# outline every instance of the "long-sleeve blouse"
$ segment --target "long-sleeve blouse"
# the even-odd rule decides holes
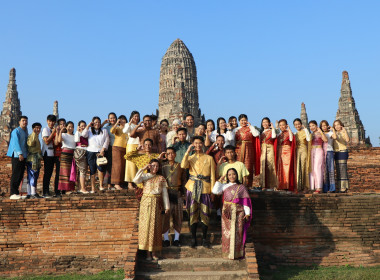
[[[92,131],[85,128],[82,133],[82,137],[87,137],[88,139],[89,144],[87,148],[87,151],[92,152],[99,152],[103,147],[106,151],[107,150],[109,145],[109,137],[108,132],[106,129],[102,129],[100,134],[93,134]]]
[[[127,133],[125,133],[122,131],[124,130],[119,127],[112,127],[110,131],[114,136],[115,138],[113,145],[113,146],[117,147],[126,148],[127,142]]]
[[[130,144],[139,145],[140,143],[139,137],[130,137],[130,134],[137,125],[133,123],[127,123],[124,128],[122,132],[128,134],[129,138],[127,144]]]
[[[133,180],[134,184],[143,184],[143,194],[152,195],[157,195],[162,194],[165,211],[170,209],[170,205],[167,188],[167,183],[164,177],[160,175],[155,175],[148,173],[144,173],[144,169],[140,169],[137,173]]]
[[[226,189],[233,185],[235,185],[235,183],[228,183],[224,184],[218,181],[216,181],[214,187],[213,185],[212,193],[217,195],[221,195]],[[250,209],[249,207],[244,205],[244,211],[246,215],[250,215]]]

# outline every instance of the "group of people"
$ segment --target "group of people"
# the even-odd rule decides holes
[[[210,247],[207,234],[212,206],[216,209],[222,223],[222,240],[223,256],[233,259],[243,257],[246,232],[251,219],[252,209],[248,191],[288,191],[300,193],[313,192],[348,192],[347,162],[349,137],[341,121],[335,120],[332,127],[324,119],[319,126],[315,120],[303,125],[299,118],[294,120],[295,133],[284,118],[272,125],[270,118],[263,118],[260,129],[249,124],[247,115],[242,114],[238,117],[229,117],[228,122],[223,118],[218,118],[215,126],[214,120],[207,120],[205,124],[194,126],[194,117],[188,113],[183,121],[177,119],[173,121],[170,132],[168,119],[158,122],[156,115],[145,115],[140,122],[140,113],[134,110],[128,120],[124,114],[118,117],[112,112],[102,124],[100,117],[93,117],[90,122],[80,121],[75,131],[73,122],[47,115],[47,126],[43,128],[40,123],[33,123],[31,135],[27,131],[28,119],[25,115],[20,118],[19,127],[12,131],[8,154],[12,159],[11,199],[20,199],[19,187],[27,168],[28,193],[27,198],[51,197],[50,182],[55,167],[54,196],[61,196],[67,192],[94,193],[96,189],[96,174],[99,180],[99,190],[127,188],[136,192],[140,201],[139,236],[139,249],[148,251],[147,259],[157,258],[156,252],[163,246],[170,246],[169,235],[170,221],[172,217],[174,230],[173,246],[179,246],[184,203],[189,213],[193,247],[198,246],[196,235],[199,222],[202,230],[202,246]],[[44,164],[42,196],[37,193],[36,189],[42,160]],[[259,176],[259,187],[253,187],[254,175]],[[88,170],[90,175],[90,191],[86,186]],[[42,141],[38,140],[42,129]]]

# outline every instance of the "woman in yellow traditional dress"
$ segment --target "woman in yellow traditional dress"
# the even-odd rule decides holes
[[[296,191],[300,193],[305,192],[309,190],[309,182],[310,164],[310,160],[311,138],[308,129],[303,126],[301,119],[297,118],[292,122],[297,131],[295,134],[296,140],[296,160],[295,164],[296,182]]]
[[[140,250],[147,250],[147,260],[158,259],[156,252],[162,250],[162,232],[163,206],[165,210],[165,214],[169,213],[170,206],[167,189],[167,183],[164,177],[160,175],[156,175],[160,167],[159,161],[156,159],[152,159],[148,165],[138,171],[133,180],[134,184],[143,184],[143,195],[140,202],[139,223],[139,233],[138,242]],[[146,169],[149,173],[144,173]]]

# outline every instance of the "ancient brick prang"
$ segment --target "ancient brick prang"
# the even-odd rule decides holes
[[[201,116],[201,111],[199,108],[198,94],[197,73],[195,62],[193,56],[181,39],[176,39],[170,46],[163,57],[160,72],[159,99],[159,120],[168,119],[171,126],[172,121],[177,118],[182,120],[185,114],[189,113],[194,116],[195,125],[204,120],[204,116]]]
[[[342,74],[341,95],[339,99],[339,107],[336,116],[336,120],[341,120],[345,127],[350,137],[350,144],[353,146],[360,145],[364,145],[366,141],[364,127],[360,119],[359,114],[356,108],[350,84],[349,76],[347,71],[343,71]]]
[[[55,101],[53,107],[53,116],[54,114],[57,118],[58,121],[59,117],[58,104],[58,101]]]
[[[302,101],[301,108],[301,113],[300,118],[304,127],[309,129],[308,118],[306,110],[306,107],[304,103]]]
[[[5,100],[3,103],[3,109],[1,113],[0,120],[0,141],[4,141],[8,144],[10,140],[10,137],[12,130],[19,126],[19,119],[22,114],[21,110],[20,101],[18,95],[16,80],[16,72],[15,68],[11,68],[9,76],[9,81],[6,93]]]

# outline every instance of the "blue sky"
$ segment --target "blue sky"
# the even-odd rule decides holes
[[[10,67],[16,67],[17,81],[23,114],[29,115],[30,122],[45,122],[46,115],[52,112],[54,99],[59,101],[60,116],[75,122],[81,119],[90,120],[92,116],[98,115],[103,119],[109,111],[129,115],[132,110],[139,110],[142,114],[155,112],[158,105],[159,75],[161,59],[169,45],[177,38],[182,39],[194,56],[198,73],[200,107],[207,118],[226,117],[246,113],[253,124],[258,125],[262,117],[268,116],[273,120],[285,118],[291,121],[300,114],[301,102],[305,102],[309,119],[333,121],[337,110],[343,69],[349,72],[353,94],[362,121],[374,145],[379,146],[379,95],[380,91],[379,72],[380,54],[379,19],[380,1],[19,1],[0,1],[0,101],[4,100]]]

